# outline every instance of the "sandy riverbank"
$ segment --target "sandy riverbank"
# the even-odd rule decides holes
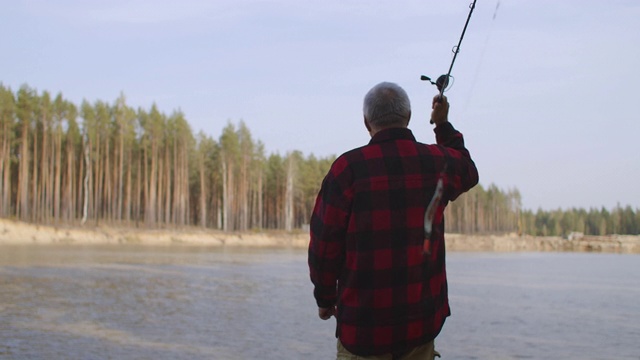
[[[129,244],[162,246],[167,245],[228,246],[251,247],[287,247],[306,248],[308,244],[308,232],[299,231],[290,233],[278,231],[231,233],[195,228],[179,229],[143,230],[136,228],[99,226],[71,227],[59,227],[36,225],[4,219],[0,219],[0,244],[76,244],[80,245],[99,244]],[[640,236],[585,237],[569,241],[558,237],[540,237],[509,235],[475,235],[447,234],[446,238],[448,251],[491,251],[502,252],[525,251],[578,251],[632,253],[640,253]]]
[[[73,227],[63,226],[59,227],[36,225],[4,219],[0,219],[0,244],[76,244],[80,245],[97,244],[121,244],[154,245],[158,246],[169,245],[229,246],[266,247],[281,247],[285,246],[302,247],[308,245],[308,234],[300,232],[296,233],[276,232],[248,232],[244,233],[234,232],[229,233],[220,231],[191,227],[183,229],[142,229],[131,227],[109,226],[95,226]]]

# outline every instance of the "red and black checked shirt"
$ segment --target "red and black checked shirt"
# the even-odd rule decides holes
[[[478,183],[477,169],[465,147],[462,135],[446,122],[434,129],[438,145],[428,145],[417,142],[408,128],[395,128],[383,130],[375,134],[368,145],[350,151],[340,156],[334,163],[323,181],[310,222],[310,241],[308,259],[317,305],[324,308],[337,305],[337,335],[346,349],[355,354],[363,356],[402,352],[430,341],[436,337],[450,313],[448,301],[445,264],[444,227],[443,211],[446,204]],[[443,200],[438,209],[431,239],[431,255],[423,255],[424,215],[446,163]]]

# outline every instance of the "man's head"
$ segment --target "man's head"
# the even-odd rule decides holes
[[[411,114],[411,110],[410,101],[407,94],[401,87],[394,83],[382,82],[371,89],[364,98],[363,111],[365,121],[365,125],[372,135],[378,131],[383,129],[395,127],[407,127]]]

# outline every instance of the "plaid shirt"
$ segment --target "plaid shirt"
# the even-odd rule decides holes
[[[437,145],[427,145],[417,142],[409,128],[385,129],[375,134],[368,145],[350,151],[340,156],[334,163],[323,181],[310,222],[310,239],[308,259],[317,306],[326,308],[337,305],[337,336],[348,351],[361,356],[400,353],[430,341],[437,336],[450,312],[448,301],[445,264],[444,227],[443,211],[446,204],[478,183],[477,169],[464,145],[463,136],[446,122],[435,129]],[[423,255],[424,215],[444,168],[444,197],[437,210],[431,241],[431,255]]]

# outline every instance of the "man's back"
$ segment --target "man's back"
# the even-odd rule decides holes
[[[310,260],[316,256],[326,259],[326,253],[343,254],[344,259],[334,259],[337,267],[327,272],[336,274],[338,281],[338,335],[345,348],[360,355],[386,353],[423,344],[425,338],[435,339],[449,313],[444,257],[444,224],[440,216],[447,202],[477,183],[477,173],[459,134],[450,125],[439,129],[441,138],[454,148],[417,143],[410,130],[403,128],[386,129],[374,135],[369,145],[347,152],[337,159],[324,182],[311,223],[312,243],[320,243],[310,248]],[[437,182],[445,168],[444,178],[445,194],[433,236],[430,255],[423,254],[424,227],[423,221],[426,208],[434,193]],[[320,267],[319,273],[328,271]],[[327,263],[318,259],[318,263]]]

